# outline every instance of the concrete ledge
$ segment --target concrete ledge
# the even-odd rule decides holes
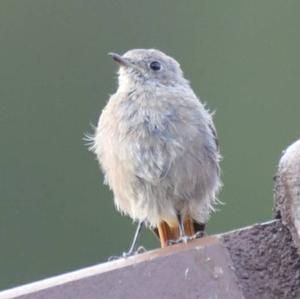
[[[294,244],[292,236],[288,228],[281,223],[280,219],[263,224],[258,224],[246,229],[236,231],[223,235],[222,239],[231,257],[235,272],[243,291],[245,298],[254,298],[287,299],[300,298],[300,257]]]

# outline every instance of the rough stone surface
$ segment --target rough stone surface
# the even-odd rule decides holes
[[[250,228],[226,234],[222,238],[224,243],[230,254],[235,270],[237,276],[241,284],[246,299],[287,299],[300,298],[300,258],[289,231],[279,220],[262,225],[256,225]]]
[[[274,179],[275,182],[274,187],[274,209],[275,217],[282,220],[282,223],[287,226],[291,233],[296,246],[300,249],[300,139],[290,146],[284,152],[281,158],[278,166],[278,170]]]

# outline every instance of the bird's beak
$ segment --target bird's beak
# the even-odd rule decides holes
[[[121,66],[127,67],[131,65],[129,61],[127,61],[129,60],[116,53],[111,52],[107,54],[112,57],[114,61],[118,63]]]

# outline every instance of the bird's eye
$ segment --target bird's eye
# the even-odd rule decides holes
[[[155,71],[159,71],[161,68],[161,64],[157,61],[152,61],[150,64],[150,68]]]

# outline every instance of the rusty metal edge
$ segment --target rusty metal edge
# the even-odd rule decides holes
[[[217,242],[219,238],[214,235],[202,238],[186,244],[179,244],[161,249],[157,249],[138,255],[109,262],[99,264],[78,270],[55,276],[31,283],[20,286],[0,292],[0,299],[11,299],[19,296],[31,294],[50,288],[62,285],[74,281],[94,276],[103,273],[116,270],[116,269],[121,268],[162,257],[170,255],[177,252],[182,252],[194,248],[198,249],[199,248],[208,246]]]
[[[266,226],[278,221],[280,220],[272,220],[262,223],[257,223],[252,225],[227,232],[205,237],[186,244],[181,244],[175,245],[161,249],[156,249],[139,255],[118,260],[99,264],[63,274],[55,276],[31,283],[20,286],[0,292],[0,299],[11,299],[23,295],[33,294],[39,291],[58,286],[74,281],[94,276],[103,273],[116,270],[120,268],[126,267],[147,261],[153,260],[157,258],[167,256],[177,252],[182,252],[196,247],[196,249],[208,246],[217,242],[222,237],[238,232],[249,230],[257,225]]]

